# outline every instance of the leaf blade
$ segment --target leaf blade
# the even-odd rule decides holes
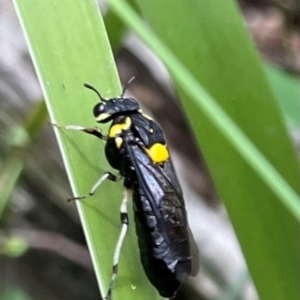
[[[104,97],[109,97],[120,95],[121,89],[116,69],[104,25],[96,1],[92,0],[86,1],[35,0],[29,1],[15,0],[14,2],[29,46],[32,58],[46,99],[47,105],[52,121],[60,125],[76,124],[80,125],[93,126],[92,108],[96,103],[96,97],[83,87],[83,83],[87,82],[96,86]],[[94,264],[98,281],[102,294],[106,294],[111,271],[113,251],[119,231],[119,202],[121,198],[121,187],[105,182],[93,198],[77,202],[78,209]],[[85,195],[104,171],[111,170],[104,156],[104,145],[97,140],[78,132],[68,132],[56,130],[57,136],[74,195]],[[134,233],[131,229],[125,242],[119,268],[119,274],[114,292],[114,299],[161,299],[146,278],[140,264],[136,238]],[[136,285],[135,289],[130,285]]]
[[[111,5],[121,18],[151,46],[162,59],[183,90],[186,86],[185,93],[180,92],[185,100],[183,104],[188,114],[194,128],[205,128],[205,132],[195,131],[196,137],[201,144],[215,181],[237,233],[255,283],[262,299],[287,299],[296,299],[299,292],[297,285],[298,271],[290,265],[291,259],[295,265],[299,258],[297,239],[299,212],[299,196],[293,191],[297,190],[299,175],[298,165],[293,149],[289,140],[258,60],[246,35],[233,3],[213,1],[208,2],[194,1],[187,3],[183,1],[177,1],[175,6],[171,1],[138,1],[144,14],[150,22],[157,35],[168,44],[168,50],[152,32],[147,30],[134,13],[122,1],[110,0]],[[170,48],[188,68],[197,79],[201,78],[202,85],[219,100],[222,107],[235,121],[260,150],[276,168],[274,174],[281,175],[282,183],[286,180],[293,195],[294,208],[290,211],[297,217],[292,217],[270,190],[238,153],[220,132],[224,132],[219,125],[218,130],[209,122],[213,121],[197,107],[202,100],[197,97],[197,93],[189,91],[197,100],[187,97],[187,90],[190,86],[191,77],[187,77],[187,73],[181,74],[183,70],[173,58]],[[239,103],[235,106],[225,102],[223,92],[228,97],[228,86],[232,94],[236,93],[243,98],[240,115],[235,111]],[[226,55],[221,55],[217,88],[213,89],[216,79],[213,72],[217,72],[212,64],[224,49],[213,45],[226,45]],[[254,127],[249,126],[249,108],[246,100],[251,100],[259,114]],[[251,81],[256,87],[248,86],[248,73],[243,70],[245,61],[250,71]],[[199,52],[186,51],[197,39],[202,42],[194,48]],[[212,33],[208,27],[203,28],[198,24],[203,20],[217,31]],[[207,57],[207,52],[200,47],[207,48],[206,41],[214,52]],[[197,67],[200,61],[203,68],[200,75]],[[237,75],[231,77],[232,63]],[[197,90],[207,101],[210,97]],[[276,183],[271,183],[271,189],[276,190]],[[290,234],[287,238],[283,228]],[[224,20],[224,14],[230,21]],[[203,41],[201,33],[207,39]],[[235,39],[239,40],[237,48]],[[196,29],[192,24],[197,24]],[[214,20],[212,26],[210,20]],[[221,27],[221,33],[217,30]],[[260,130],[262,134],[256,134]],[[221,151],[219,145],[223,145]]]

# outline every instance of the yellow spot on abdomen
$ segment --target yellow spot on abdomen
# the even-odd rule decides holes
[[[159,143],[155,143],[148,149],[149,148],[145,148],[145,150],[148,155],[154,163],[162,163],[166,161],[169,157],[169,154],[167,149],[165,145]]]

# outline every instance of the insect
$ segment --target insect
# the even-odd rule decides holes
[[[93,113],[97,122],[102,123],[112,122],[107,135],[103,135],[100,129],[73,125],[65,126],[52,125],[69,130],[79,130],[106,141],[105,150],[106,157],[111,167],[119,171],[118,175],[107,172],[99,178],[89,192],[89,196],[93,195],[104,180],[116,181],[124,179],[124,195],[120,209],[121,229],[117,243],[114,251],[112,273],[109,288],[105,299],[111,299],[113,287],[117,276],[119,259],[123,242],[128,225],[127,203],[132,196],[136,230],[142,265],[149,280],[163,297],[171,298],[175,296],[182,283],[191,275],[196,275],[198,270],[197,257],[197,252],[194,240],[188,225],[182,190],[175,173],[163,132],[157,123],[148,116],[143,114],[137,101],[131,98],[123,98],[127,88],[134,79],[133,76],[124,88],[120,97],[108,99],[104,99],[94,87],[88,84],[83,85],[98,95],[100,102],[95,105]],[[83,196],[71,199],[82,199],[88,196]]]

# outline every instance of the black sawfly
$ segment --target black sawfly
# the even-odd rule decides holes
[[[99,128],[92,128],[73,125],[65,126],[53,125],[59,128],[70,130],[78,130],[95,136],[106,141],[105,150],[106,157],[111,167],[119,171],[118,175],[107,172],[101,176],[91,189],[89,196],[92,195],[104,180],[116,181],[124,179],[124,196],[120,206],[121,229],[114,253],[111,279],[108,291],[105,299],[112,299],[112,290],[117,276],[119,259],[122,245],[128,225],[127,203],[132,196],[133,201],[134,215],[141,261],[146,274],[149,280],[156,288],[162,297],[173,298],[182,284],[191,275],[196,275],[198,271],[198,252],[188,224],[183,195],[179,182],[176,176],[163,133],[159,125],[151,118],[143,113],[137,101],[131,98],[124,98],[125,91],[134,79],[133,76],[124,88],[121,96],[116,98],[104,99],[94,87],[88,84],[83,84],[86,88],[90,89],[98,95],[100,102],[95,105],[93,112],[95,118],[98,123],[112,122],[107,135],[103,135]],[[85,199],[87,196],[71,198],[71,200]]]

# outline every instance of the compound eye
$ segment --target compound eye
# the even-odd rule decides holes
[[[105,105],[102,103],[98,103],[100,104],[97,104],[94,108],[93,112],[95,117],[99,116],[100,114],[104,112],[105,108]]]

